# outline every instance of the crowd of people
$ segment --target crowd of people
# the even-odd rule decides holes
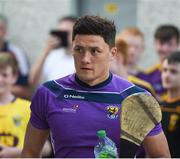
[[[147,48],[145,46],[145,38],[143,32],[137,27],[132,26],[125,28],[117,33],[115,24],[110,20],[96,16],[83,16],[78,18],[74,16],[66,16],[57,21],[57,27],[47,40],[42,52],[30,68],[27,58],[23,51],[6,39],[8,20],[4,15],[0,15],[0,158],[13,157],[60,157],[93,158],[94,154],[93,149],[97,141],[96,132],[101,129],[106,130],[107,134],[115,143],[118,149],[119,157],[132,157],[140,155],[142,157],[180,157],[180,66],[180,55],[179,46],[180,34],[179,30],[176,26],[168,24],[162,25],[155,30],[154,37],[154,47],[159,58],[159,63],[146,70],[139,68],[139,63],[140,57]],[[121,143],[121,129],[120,124],[122,119],[120,114],[122,102],[128,97],[143,93],[152,96],[157,100],[160,106],[162,115],[162,121],[157,121],[153,118],[154,126],[150,128],[140,144],[133,154],[127,152],[126,156],[121,156],[121,147],[129,146],[134,150],[129,144],[134,144],[133,139]],[[148,117],[152,119],[153,113],[147,110]],[[142,127],[141,134],[145,132]],[[131,139],[132,134],[127,135]]]

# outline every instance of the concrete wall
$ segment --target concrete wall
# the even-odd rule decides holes
[[[153,63],[157,63],[159,61],[154,49],[153,42],[153,37],[155,29],[161,24],[173,24],[177,26],[180,30],[180,1],[178,0],[137,0],[137,24],[142,30],[145,34],[146,42],[146,50],[143,56],[142,57],[140,64],[142,66],[145,68],[152,65]]]
[[[82,2],[77,0],[0,0],[0,13],[4,13],[8,17],[9,21],[9,36],[10,40],[22,48],[25,52],[30,60],[31,65],[35,58],[40,54],[45,41],[48,35],[49,30],[56,25],[56,20],[65,15],[70,14],[75,14],[81,12],[76,8],[81,9],[77,6],[81,5],[76,2]],[[140,27],[145,34],[146,42],[146,50],[141,59],[140,64],[144,69],[150,66],[154,63],[158,62],[158,59],[154,49],[153,42],[153,35],[155,30],[160,24],[164,24],[169,23],[173,24],[180,28],[180,0],[132,0],[132,2],[136,1],[137,9],[132,13],[129,11],[131,14],[136,14],[137,26]],[[85,1],[88,3],[91,0],[82,0]],[[110,0],[107,2],[115,2],[114,0]],[[106,2],[106,1],[101,0],[101,3]],[[95,5],[99,2],[94,1]],[[128,7],[128,4],[123,7]],[[130,3],[130,0],[127,1]],[[93,7],[90,8],[93,10]]]
[[[114,21],[116,25],[117,32],[118,32],[122,31],[120,30],[128,26],[136,25],[137,20],[136,18],[137,0],[78,0],[78,11],[79,15],[84,15],[88,14],[93,15],[99,15],[103,17],[105,17]]]
[[[35,61],[34,60],[40,53],[47,37],[50,29],[55,26],[57,19],[65,15],[76,13],[75,7],[75,0],[0,0],[0,13],[2,13],[8,17],[9,21],[9,33],[8,38],[14,43],[19,46],[24,50],[28,57],[31,64]]]

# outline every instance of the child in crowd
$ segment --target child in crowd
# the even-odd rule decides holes
[[[127,63],[128,73],[132,75],[137,76],[138,73],[141,72],[140,68],[138,66],[138,61],[141,55],[144,51],[144,36],[140,29],[139,29],[136,27],[127,27],[118,35],[118,39],[120,39],[127,43],[128,47],[127,56]]]
[[[161,104],[162,106],[162,114],[163,112],[162,124],[164,131],[165,135],[166,135],[170,150],[172,158],[179,158],[180,156],[180,53],[179,51],[172,54],[163,61],[162,66],[162,82],[163,86],[167,91],[167,93],[163,100]]]
[[[154,96],[155,96],[155,92],[150,83],[147,82],[135,76],[131,75],[128,71],[128,50],[130,49],[125,41],[121,39],[121,35],[119,36],[117,36],[116,41],[117,52],[116,56],[114,60],[111,64],[111,71],[116,74],[126,79],[140,87],[145,89],[149,91]]]
[[[157,28],[154,35],[154,39],[155,49],[159,57],[160,62],[157,64],[156,64],[145,71],[144,73],[142,72],[137,75],[140,78],[149,82],[153,87],[154,88],[160,102],[161,100],[161,99],[166,92],[167,91],[163,88],[161,79],[162,61],[168,56],[174,52],[178,50],[179,44],[180,34],[178,28],[172,25],[162,25]]]
[[[13,56],[12,54],[1,52],[0,55],[0,158],[19,157],[23,146],[24,139],[26,127],[29,119],[30,113],[30,106],[29,108],[30,103],[29,101],[16,97],[11,91],[13,86],[16,82],[18,75],[19,70],[18,69],[18,64],[16,60]]]

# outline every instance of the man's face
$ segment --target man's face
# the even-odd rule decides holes
[[[4,41],[6,33],[6,25],[2,22],[0,20],[0,42]]]
[[[162,42],[158,39],[155,40],[155,48],[159,56],[161,62],[172,53],[176,51],[177,51],[179,45],[176,39],[177,38],[171,38],[173,39],[168,40],[170,41]]]
[[[71,46],[72,44],[72,34],[74,22],[73,22],[69,20],[66,20],[62,21],[58,24],[57,29],[61,31],[65,31],[68,32],[68,45]]]
[[[144,42],[142,37],[140,36],[136,36],[128,34],[127,35],[123,37],[123,39],[128,45],[128,64],[132,65],[137,63],[140,55],[141,55],[142,52],[143,54],[144,48]]]
[[[163,87],[167,89],[171,89],[173,90],[180,89],[180,63],[168,64],[168,61],[166,60],[164,60],[162,64],[162,81]]]
[[[110,49],[109,45],[107,44],[101,36],[91,35],[76,35],[74,40],[73,43],[73,53],[76,71],[76,73],[79,79],[86,83],[90,85],[94,85],[99,83],[105,80],[109,75],[109,71],[110,63],[113,59],[116,53],[116,48],[114,47]]]
[[[17,76],[13,74],[13,71],[11,67],[9,66],[5,68],[0,68],[0,95],[4,94],[9,91],[10,91],[12,86],[14,85],[17,79]]]

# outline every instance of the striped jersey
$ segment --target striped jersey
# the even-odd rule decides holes
[[[33,98],[31,106],[31,112],[32,110],[30,121],[32,125],[36,128],[44,130],[50,129],[54,149],[55,153],[55,157],[64,158],[64,157],[87,158],[94,158],[94,146],[97,145],[98,138],[96,134],[98,130],[104,130],[107,132],[107,136],[114,141],[119,151],[120,139],[120,110],[122,101],[128,96],[132,94],[146,91],[123,79],[115,75],[111,74],[108,79],[101,83],[94,86],[90,86],[83,82],[79,80],[75,73],[64,77],[57,80],[49,81],[40,86],[36,92]],[[161,127],[159,123],[148,135],[155,135],[161,132]]]
[[[168,142],[171,154],[171,157],[175,158],[179,158],[180,156],[180,97],[175,99],[171,99],[171,100],[167,98],[167,95],[161,103],[162,113],[162,126]]]

